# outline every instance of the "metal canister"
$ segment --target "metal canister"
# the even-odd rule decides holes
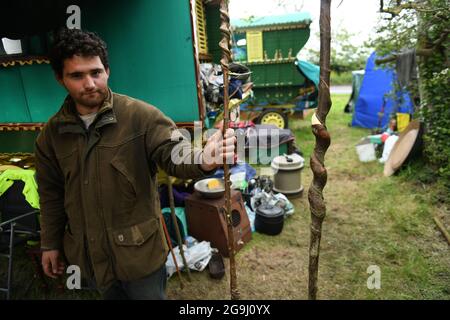
[[[284,155],[276,157],[272,160],[271,166],[274,173],[274,186],[273,190],[280,193],[284,194],[290,198],[300,197],[303,192],[303,186],[301,183],[301,172],[304,166],[304,158],[297,154],[291,154],[289,155]]]

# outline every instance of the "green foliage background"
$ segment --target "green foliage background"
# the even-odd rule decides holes
[[[425,0],[393,1],[384,1],[384,11],[390,12],[385,14],[378,29],[378,37],[374,42],[379,55],[390,55],[404,49],[415,48],[418,55],[419,79],[418,83],[412,83],[409,89],[413,96],[421,96],[421,102],[415,116],[420,118],[424,123],[425,127],[424,144],[424,156],[429,170],[446,188],[450,188],[450,106],[449,83],[449,46],[448,35],[450,31],[450,13],[449,8],[450,4],[449,0]]]

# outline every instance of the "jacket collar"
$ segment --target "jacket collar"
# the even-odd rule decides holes
[[[83,122],[77,112],[73,98],[69,94],[65,99],[63,104],[61,108],[56,117],[59,129],[59,133],[84,133],[84,126]],[[105,125],[112,124],[117,122],[114,111],[113,105],[113,95],[112,91],[108,87],[108,94],[98,112],[95,121],[94,119],[95,128],[99,128]]]

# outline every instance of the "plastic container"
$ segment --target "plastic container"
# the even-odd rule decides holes
[[[198,240],[191,236],[187,236],[185,239],[185,243],[187,247],[188,248],[189,248],[197,244],[198,244]]]
[[[290,155],[286,155],[275,157],[272,162],[271,166],[274,172],[274,186],[273,190],[276,192],[282,193],[289,197],[301,196],[303,191],[303,187],[301,183],[301,172],[304,166],[304,158],[297,154],[292,154]]]
[[[370,140],[365,139],[357,145],[356,146],[356,151],[361,162],[368,162],[376,160],[375,148],[374,144],[370,142]]]

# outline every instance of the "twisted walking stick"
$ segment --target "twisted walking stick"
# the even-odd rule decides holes
[[[220,0],[220,16],[221,22],[220,29],[222,36],[222,38],[219,45],[222,51],[222,58],[220,62],[222,67],[224,88],[223,91],[224,116],[222,132],[224,137],[229,125],[229,91],[229,81],[228,77],[229,71],[229,64],[231,61],[231,52],[229,47],[231,35],[230,28],[230,20],[228,10],[228,0]],[[225,158],[224,161],[224,167],[225,195],[225,203],[228,239],[228,247],[230,259],[230,291],[232,300],[239,300],[239,292],[237,288],[237,283],[235,259],[235,247],[233,229],[231,215],[231,186],[229,166]]]
[[[322,222],[326,214],[326,207],[323,196],[323,190],[327,181],[327,171],[324,165],[324,156],[330,144],[330,136],[327,130],[326,123],[326,117],[331,107],[330,88],[329,90],[330,78],[330,44],[331,38],[330,15],[330,10],[331,0],[321,0],[320,21],[320,74],[319,97],[318,107],[316,112],[312,118],[312,131],[315,136],[316,142],[315,148],[310,160],[311,169],[313,173],[313,180],[310,186],[308,196],[311,214],[309,261],[309,280],[308,295],[310,300],[315,300],[317,297],[317,284]]]

